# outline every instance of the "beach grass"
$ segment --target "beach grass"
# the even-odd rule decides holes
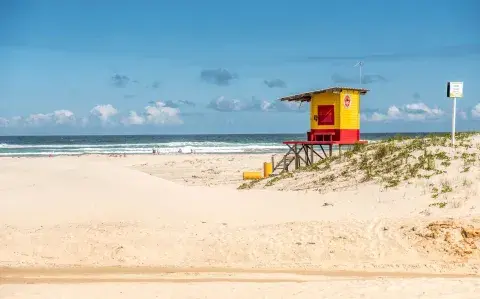
[[[293,179],[301,173],[316,173],[316,180],[310,184],[312,189],[320,185],[333,184],[340,181],[355,181],[355,183],[373,183],[380,184],[384,189],[394,188],[405,182],[411,182],[417,179],[429,179],[435,176],[446,174],[452,166],[452,162],[461,166],[461,173],[469,172],[471,168],[480,162],[480,146],[471,140],[473,136],[479,136],[477,132],[471,133],[459,133],[455,136],[457,141],[455,148],[451,147],[451,138],[449,134],[439,135],[431,135],[423,137],[395,137],[369,144],[356,144],[341,155],[335,155],[321,160],[313,164],[294,171],[279,175],[269,180],[264,184],[255,184],[250,187],[257,186],[270,187],[285,179]],[[432,196],[452,192],[452,183],[442,181],[441,185],[432,188]]]

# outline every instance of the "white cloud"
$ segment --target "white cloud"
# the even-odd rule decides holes
[[[118,110],[115,108],[110,104],[105,104],[107,105],[98,105],[91,109],[90,114],[98,118],[101,122],[105,124],[109,122],[112,117],[118,114]]]
[[[276,100],[274,101],[265,101],[267,100],[260,101],[254,98],[250,101],[246,101],[235,99],[228,99],[223,96],[221,96],[213,100],[208,104],[207,108],[222,112],[254,111],[269,112],[302,112],[308,110],[308,104],[303,105],[297,102],[285,102]]]
[[[8,119],[1,117],[0,118],[0,127],[7,127],[9,125],[10,121]]]
[[[407,117],[407,118],[411,118],[411,120],[437,119],[445,115],[444,111],[438,108],[431,108],[426,105],[427,104],[421,103],[416,103],[412,104],[408,104],[405,106],[405,110]]]
[[[402,117],[402,113],[399,108],[398,108],[395,106],[390,106],[387,111],[386,117],[387,121],[389,119],[400,119]]]
[[[65,125],[70,124],[72,125],[76,123],[76,119],[74,113],[69,110],[57,110],[51,113],[35,113],[30,115],[26,117],[16,116],[9,119],[0,116],[0,127],[7,127],[30,126],[39,126],[56,124],[57,125]]]
[[[38,126],[44,125],[50,122],[51,120],[51,115],[47,114],[38,113],[36,114],[32,114],[25,119],[25,124],[29,125]]]
[[[370,119],[375,122],[378,121],[383,121],[388,119],[388,116],[377,112],[374,112],[371,117]]]
[[[138,113],[134,111],[130,111],[129,114],[129,116],[123,119],[122,122],[125,125],[141,125],[145,123],[145,119],[141,116],[137,114]]]
[[[472,117],[475,118],[480,118],[480,103],[478,103],[471,111]]]
[[[145,112],[144,114],[145,122],[151,124],[182,124],[183,122],[180,116],[180,110],[177,108],[167,107],[164,102],[157,101],[154,105],[150,105],[145,107]]]
[[[267,101],[261,101],[260,105],[260,109],[263,111],[273,111],[275,107],[273,106],[271,102]]]
[[[74,113],[69,110],[57,110],[52,113],[52,117],[55,123],[58,124],[74,124],[76,121]]]
[[[124,117],[121,122],[126,126],[131,125],[154,124],[154,125],[177,124],[182,124],[183,122],[180,116],[180,111],[178,108],[168,107],[165,103],[161,101],[151,102],[150,105],[146,106],[143,113],[139,114],[135,111],[130,111],[127,117]]]
[[[308,110],[309,105],[308,103],[304,103],[285,101],[277,101],[279,100],[271,102],[265,101],[264,101],[262,106],[266,108],[267,109],[262,109],[262,111],[266,111],[289,112],[296,112],[294,111],[302,112]]]
[[[249,110],[250,106],[250,105],[244,102],[237,99],[228,99],[223,96],[221,96],[216,99],[211,101],[208,105],[207,107],[215,110],[224,112],[231,111],[238,111]]]
[[[395,120],[414,121],[422,121],[429,120],[438,119],[444,116],[445,112],[438,108],[429,108],[426,104],[422,103],[414,103],[412,104],[408,104],[402,107],[393,106],[389,107],[386,113],[382,113],[376,112],[370,115],[364,115],[362,119],[366,121],[377,122],[391,121]]]
[[[12,118],[13,122],[17,125],[23,122],[25,125],[36,126],[40,126],[54,123],[55,124],[63,125],[66,124],[75,124],[76,121],[75,116],[70,110],[57,110],[53,112],[45,114],[41,113],[32,114],[25,118],[18,117]]]
[[[90,109],[90,117],[76,117],[72,111],[63,109],[55,111],[51,113],[37,113],[24,117],[17,116],[9,119],[0,116],[0,127],[12,127],[58,125],[78,125],[82,127],[86,127],[92,118],[96,118],[104,124],[114,124],[113,117],[119,114],[118,110],[110,104],[98,105]],[[125,125],[131,125],[154,124],[158,125],[165,124],[183,124],[182,118],[180,118],[180,109],[167,106],[164,102],[158,101],[146,106],[143,113],[138,113],[135,111],[130,111],[126,116],[122,118],[120,122]]]

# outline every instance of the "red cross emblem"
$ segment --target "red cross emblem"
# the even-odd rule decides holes
[[[344,98],[344,104],[345,108],[349,108],[351,104],[351,100],[349,96],[350,95],[346,95]]]

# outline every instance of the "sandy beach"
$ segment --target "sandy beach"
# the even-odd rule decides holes
[[[470,162],[468,170],[453,158],[447,171],[437,176],[407,180],[389,188],[375,181],[361,182],[353,179],[322,181],[318,174],[302,171],[275,183],[264,180],[251,188],[237,189],[242,183],[242,170],[262,170],[262,163],[270,161],[271,155],[188,155],[147,155],[112,157],[99,155],[33,158],[0,158],[0,298],[223,298],[384,298],[386,293],[392,298],[473,298],[480,285],[480,170],[478,155]],[[477,137],[467,151],[479,153]],[[450,190],[440,188],[436,198],[432,193],[437,184],[445,187],[447,181]]]

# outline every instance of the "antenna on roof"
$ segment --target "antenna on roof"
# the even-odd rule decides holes
[[[362,67],[364,66],[364,62],[362,61],[357,62],[354,66],[355,67],[359,67],[360,79],[359,77],[360,81],[360,85],[361,84],[363,83],[362,72]]]

